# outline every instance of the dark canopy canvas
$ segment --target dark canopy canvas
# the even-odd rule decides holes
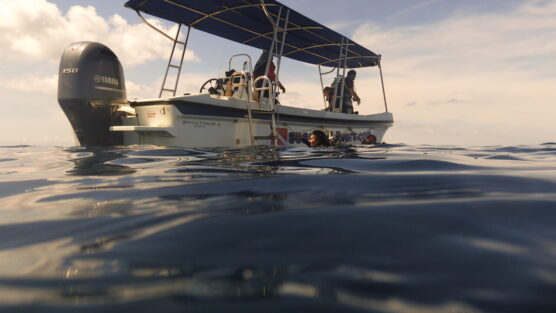
[[[273,27],[262,8],[262,1],[258,0],[130,0],[125,5],[129,8],[178,23],[243,44],[261,49],[269,49],[273,36]],[[311,64],[334,67],[338,66],[342,40],[344,36],[290,9],[288,28],[283,54],[286,57]],[[348,45],[347,68],[353,68],[376,66],[381,57],[347,38]],[[281,6],[284,13],[287,7],[275,0],[264,0],[264,5],[275,21]]]

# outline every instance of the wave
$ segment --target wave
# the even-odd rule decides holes
[[[556,309],[552,295],[556,293],[554,257],[556,210],[556,157],[550,143],[513,147],[447,147],[399,145],[355,146],[319,149],[258,147],[239,149],[192,149],[140,146],[107,148],[1,147],[0,170],[0,311],[135,311],[262,312],[316,311],[321,312],[429,311],[444,312],[552,312]]]

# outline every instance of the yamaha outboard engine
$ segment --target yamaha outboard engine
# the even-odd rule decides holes
[[[59,72],[58,101],[69,120],[74,130],[79,143],[83,146],[110,146],[123,144],[123,135],[119,132],[110,132],[109,127],[117,123],[118,115],[114,114],[118,104],[126,103],[126,94],[124,77],[122,67],[116,55],[107,47],[101,44],[92,42],[79,42],[69,45],[65,50],[61,59]]]

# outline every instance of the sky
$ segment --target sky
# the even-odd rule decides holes
[[[282,0],[284,4],[317,21],[349,37],[358,43],[381,55],[389,111],[394,115],[394,126],[386,133],[385,140],[390,143],[470,146],[536,144],[556,142],[556,0],[348,0],[342,1],[320,0]],[[128,99],[157,97],[172,43],[142,23],[134,12],[123,7],[124,0],[0,0],[0,145],[52,145],[71,146],[75,144],[71,128],[57,101],[57,74],[61,54],[66,46],[75,41],[98,41],[108,46],[118,55],[124,69]],[[221,76],[227,68],[229,56],[238,53],[249,53],[255,60],[261,52],[193,29],[178,93],[197,92],[202,83],[211,78]],[[317,68],[285,59],[279,76],[288,91],[280,96],[282,104],[315,109],[323,109]],[[364,115],[385,111],[377,68],[359,70],[355,84],[362,101],[361,106],[354,108]],[[169,33],[175,33],[176,25],[152,17],[151,21]],[[333,77],[327,76],[324,84],[330,84]]]

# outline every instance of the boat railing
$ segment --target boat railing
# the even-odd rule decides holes
[[[229,80],[228,85],[226,92],[226,96],[230,96],[235,98],[242,99],[246,101],[246,106],[248,115],[248,119],[250,135],[251,145],[254,145],[254,134],[252,118],[251,105],[252,94],[251,90],[252,88],[251,75],[245,72],[241,71],[239,72],[235,72],[231,75]]]
[[[243,71],[248,71],[250,74],[252,71],[252,60],[249,54],[237,54],[232,56],[231,56],[229,60],[229,65],[228,70],[231,70],[232,66],[232,63],[233,59],[241,57],[243,57],[247,58],[247,62],[246,60],[248,67],[247,65],[246,67],[244,62]]]
[[[261,103],[265,102],[269,104],[271,111],[274,107],[275,92],[275,88],[271,79],[267,76],[260,76],[255,79],[253,87],[255,99],[257,102]],[[269,95],[265,96],[266,92],[267,90]],[[263,82],[260,85],[259,82]],[[257,87],[259,85],[262,87]]]
[[[258,138],[262,139],[270,139],[273,145],[277,145],[277,130],[279,119],[278,111],[276,109],[276,92],[275,94],[276,87],[275,83],[267,76],[258,76],[254,81],[253,89],[256,100],[259,104],[259,110],[264,111],[264,113],[269,113],[271,117],[270,119],[271,125],[270,123],[271,132],[270,136],[264,136]],[[261,106],[265,99],[269,106],[268,110],[262,110]],[[260,81],[261,83],[259,88],[258,86]]]
[[[250,55],[242,53],[243,54],[237,54],[230,57],[229,62],[228,71],[232,71],[232,63],[234,59],[240,58],[244,58],[247,60],[243,62],[243,71],[234,72],[230,77],[230,81],[234,84],[234,88],[236,88],[241,92],[239,96],[240,98],[244,98],[244,93],[246,93],[247,97],[251,96],[251,91],[250,89],[253,84],[252,77],[252,71],[253,73],[252,64],[252,60]],[[239,79],[241,82],[234,83],[235,79]]]
[[[245,72],[241,71],[239,72],[235,72],[230,76],[228,85],[226,93],[226,96],[228,96],[240,99],[251,99],[251,90],[250,75]]]

